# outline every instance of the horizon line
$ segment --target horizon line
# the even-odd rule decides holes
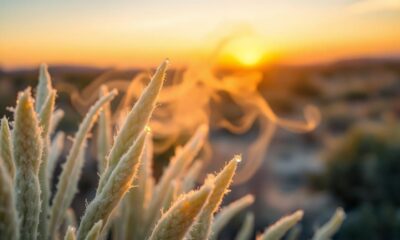
[[[320,66],[337,64],[342,62],[351,61],[366,61],[370,60],[375,61],[400,61],[400,51],[399,53],[383,54],[366,54],[358,56],[354,56],[340,57],[332,59],[324,60],[317,60],[309,62],[301,63],[286,61],[279,62],[279,61],[266,64],[260,66],[259,68],[264,68],[268,66],[300,67],[316,67]],[[134,64],[130,67],[118,67],[117,64],[112,64],[106,65],[86,63],[56,63],[46,62],[46,64],[53,68],[86,68],[96,70],[112,69],[129,70],[149,69],[156,68],[156,65],[152,66],[144,66],[134,65]],[[31,64],[12,66],[5,66],[0,60],[0,71],[6,72],[27,71],[33,70],[39,67],[40,63],[36,64]],[[177,66],[174,68],[179,68],[188,66],[191,64],[186,64],[181,66]]]

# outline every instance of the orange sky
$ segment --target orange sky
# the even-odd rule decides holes
[[[123,0],[115,1],[78,1],[58,2],[41,0],[33,2],[16,0],[0,3],[0,66],[11,68],[34,65],[44,62],[51,64],[77,64],[124,67],[157,65],[163,58],[168,57],[177,65],[210,58],[219,45],[218,61],[235,58],[251,61],[259,58],[251,51],[259,51],[264,59],[296,64],[311,63],[349,57],[395,55],[400,57],[400,0],[323,0],[319,1],[305,0],[292,1],[288,0],[275,1],[269,0],[239,0],[235,1],[219,0],[215,1],[207,0],[173,0],[169,1],[151,0],[144,2]],[[249,41],[240,41],[241,38],[253,39]]]

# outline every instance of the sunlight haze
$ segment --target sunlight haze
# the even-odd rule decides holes
[[[0,66],[7,68],[30,66],[45,62],[52,64],[74,64],[127,67],[138,66],[155,66],[162,58],[169,57],[177,65],[209,58],[225,39],[250,35],[260,46],[249,46],[248,51],[242,46],[236,47],[238,52],[228,51],[231,55],[244,65],[254,65],[266,56],[273,56],[276,61],[293,64],[305,64],[344,58],[366,56],[398,56],[400,52],[400,1],[392,0],[330,0],[316,1],[306,0],[292,1],[288,0],[278,1],[245,0],[233,1],[206,1],[161,1],[157,0],[145,1],[69,1],[65,2],[45,1],[10,1],[0,0]]]

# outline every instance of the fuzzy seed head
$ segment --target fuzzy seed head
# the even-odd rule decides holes
[[[32,170],[34,174],[38,173],[42,148],[41,129],[39,128],[39,124],[36,112],[34,111],[33,104],[33,100],[31,97],[30,89],[29,88],[23,92],[19,94],[17,105],[14,115],[15,123],[14,121],[13,140],[13,146],[15,163],[19,169],[23,169],[25,171]]]
[[[13,145],[13,152],[16,168],[15,184],[16,198],[16,204],[20,220],[20,235],[21,239],[31,240],[35,240],[37,236],[40,208],[40,188],[38,176],[39,169],[42,151],[42,144],[41,131],[36,113],[33,107],[33,101],[31,97],[30,88],[19,94],[17,105],[14,114]]]

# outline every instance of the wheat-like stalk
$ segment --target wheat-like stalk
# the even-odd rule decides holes
[[[194,190],[202,170],[206,166],[201,154],[207,139],[209,130],[207,125],[201,125],[183,147],[177,149],[157,182],[153,172],[153,142],[148,125],[163,84],[168,63],[167,59],[159,67],[140,97],[126,117],[114,140],[112,139],[113,131],[112,114],[110,102],[117,94],[116,90],[109,91],[105,85],[101,87],[99,100],[91,107],[80,125],[73,141],[60,175],[50,209],[48,201],[51,197],[50,186],[56,165],[64,147],[65,133],[55,131],[64,113],[61,109],[55,110],[56,91],[52,86],[50,75],[45,64],[41,64],[35,102],[29,88],[19,93],[16,107],[14,111],[14,123],[10,125],[4,116],[1,121],[0,144],[0,239],[21,240],[47,240],[51,239],[80,240],[103,240],[111,236],[115,239],[129,239],[168,240],[191,239],[197,240],[216,239],[222,230],[236,214],[253,203],[254,199],[250,194],[240,198],[218,212],[223,198],[228,192],[238,164],[242,160],[239,155],[230,160],[219,173],[207,177],[203,185]],[[77,186],[85,159],[85,147],[88,142],[88,136],[99,115],[99,122],[96,137],[98,168],[101,175],[94,199],[88,204],[79,224],[71,205],[73,199],[77,191]],[[268,228],[256,239],[263,240],[279,240],[299,222],[303,214],[301,210],[291,215],[284,217]],[[326,240],[331,238],[341,225],[345,217],[344,211],[339,208],[330,221],[316,231],[313,240]],[[254,214],[248,213],[235,240],[249,240],[254,233]],[[280,124],[297,131],[307,127],[279,120]]]
[[[40,112],[41,110],[52,90],[51,78],[49,73],[48,72],[48,68],[46,64],[41,64],[39,72],[39,79],[37,88],[35,106],[36,112]]]
[[[138,171],[138,176],[133,182],[133,188],[127,193],[123,203],[124,211],[122,211],[122,218],[126,226],[123,230],[123,235],[125,239],[141,239],[143,235],[143,229],[141,225],[145,220],[146,213],[148,202],[151,197],[152,192],[154,183],[154,179],[152,175],[152,159],[153,157],[152,138],[151,134],[147,134],[143,151]]]
[[[106,156],[110,149],[112,142],[112,124],[110,104],[106,103],[103,107],[99,117],[97,140],[97,149],[99,165],[99,173],[103,173],[104,170],[108,164]],[[100,89],[100,97],[106,96],[109,92],[107,86],[102,85]]]
[[[252,213],[247,213],[243,224],[242,225],[236,237],[235,236],[235,240],[250,240],[254,230],[254,214]]]
[[[118,163],[104,187],[103,190],[97,193],[93,201],[88,205],[85,213],[82,218],[80,226],[78,230],[77,239],[85,239],[85,238],[92,227],[96,222],[102,220],[106,223],[112,211],[119,203],[131,186],[133,178],[135,177],[139,163],[139,161],[142,151],[144,145],[145,133],[142,133],[134,143],[122,157]]]
[[[15,204],[15,199],[12,180],[7,171],[1,163],[0,165],[0,227],[1,239],[15,240],[19,239],[19,226],[17,212]],[[2,161],[1,156],[0,161]]]
[[[280,240],[288,231],[290,229],[295,225],[302,219],[303,215],[303,211],[296,211],[296,212],[290,215],[286,216],[282,218],[271,226],[267,228],[263,234],[257,237],[257,240]]]
[[[241,156],[235,156],[215,177],[210,175],[208,181],[214,181],[214,187],[211,193],[207,203],[204,208],[201,212],[198,218],[196,224],[192,228],[189,234],[190,237],[194,239],[205,240],[210,238],[211,232],[211,226],[213,219],[213,215],[218,209],[222,201],[224,195],[227,193],[238,164],[241,160]]]
[[[58,109],[54,111],[52,116],[52,120],[50,124],[49,133],[52,134],[56,129],[58,125],[63,118],[65,113],[64,112],[63,110],[59,109]]]
[[[100,220],[96,223],[95,223],[88,233],[85,239],[86,240],[97,240],[99,238],[101,230],[103,225],[103,222],[104,221]]]
[[[54,171],[58,160],[62,153],[62,152],[64,145],[65,137],[65,133],[61,131],[59,131],[52,140],[48,155],[47,173],[49,180],[50,184],[52,182]]]
[[[28,240],[37,238],[37,234],[39,222],[40,206],[40,188],[38,176],[42,151],[42,145],[41,130],[37,116],[33,106],[33,100],[31,97],[30,88],[19,94],[16,108],[14,114],[13,144],[13,152],[16,168],[15,182],[16,200],[16,204],[20,221],[20,238]]]
[[[327,223],[317,230],[312,239],[315,240],[329,240],[338,230],[342,224],[346,216],[343,210],[344,209],[338,208],[335,213],[332,217]]]
[[[182,149],[180,149],[172,159],[169,165],[161,177],[160,181],[159,181],[154,190],[153,196],[149,204],[147,215],[146,218],[145,232],[149,232],[153,227],[159,215],[159,211],[162,207],[164,199],[168,193],[168,187],[173,180],[181,176],[183,172],[190,164],[201,149],[204,143],[207,136],[208,130],[207,126],[201,126],[192,137],[185,145]]]
[[[186,192],[190,191],[194,187],[199,176],[201,172],[203,166],[203,162],[200,160],[198,160],[194,162],[187,172],[182,181],[182,192],[186,193]]]
[[[65,235],[64,240],[76,240],[75,229],[74,227],[68,227],[68,228]]]
[[[221,210],[216,216],[214,222],[212,226],[212,239],[217,239],[218,235],[222,230],[229,222],[232,218],[244,209],[250,206],[254,202],[254,198],[253,195],[247,195],[231,203],[227,206],[221,209]]]
[[[88,133],[92,127],[102,106],[113,99],[117,93],[116,91],[112,91],[112,92],[98,100],[89,111],[79,128],[69,154],[63,168],[57,187],[57,191],[52,204],[49,227],[50,236],[54,236],[61,223],[62,218],[72,201],[72,199],[76,192],[77,184],[83,164],[83,156],[79,157],[80,153],[82,155]]]
[[[5,167],[5,171],[9,174],[11,181],[13,181],[15,176],[15,166],[12,151],[11,135],[7,118],[3,117],[1,121],[0,131],[0,156]]]
[[[166,213],[163,214],[161,218],[156,225],[149,239],[150,240],[178,240],[183,238],[191,225],[192,225],[196,217],[201,210],[205,204],[209,196],[212,189],[211,183],[206,183],[202,188],[197,191],[194,191],[181,196]]]
[[[165,60],[159,67],[150,82],[133,108],[126,118],[117,136],[106,161],[109,165],[105,167],[103,174],[102,173],[97,191],[98,194],[102,190],[108,179],[124,153],[125,153],[143,129],[146,126],[155,107],[156,101],[164,81],[166,69],[168,64],[168,60]]]
[[[52,90],[49,94],[41,109],[39,116],[40,121],[40,125],[42,129],[42,136],[43,144],[39,174],[39,179],[41,190],[41,205],[40,220],[41,224],[39,226],[39,238],[46,238],[47,236],[48,225],[47,223],[49,204],[50,191],[49,189],[48,166],[48,157],[50,141],[49,130],[55,103],[56,91]]]

